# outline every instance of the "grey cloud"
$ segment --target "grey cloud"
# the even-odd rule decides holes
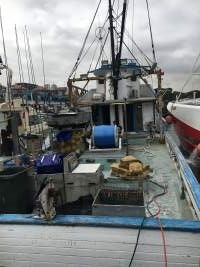
[[[48,82],[63,83],[75,62],[97,5],[98,0],[95,1],[91,0],[48,0],[3,0],[2,7],[6,14],[6,18],[4,22],[4,28],[7,46],[7,51],[9,62],[14,72],[13,81],[18,82],[18,74],[16,50],[14,31],[14,24],[17,23],[21,49],[22,51],[24,72],[26,72],[25,59],[23,47],[23,28],[26,23],[28,27],[33,60],[36,71],[38,83],[42,83],[42,76],[41,53],[39,32],[41,31],[43,36],[43,41],[45,61],[45,69]],[[163,83],[178,88],[184,83],[183,81],[190,71],[195,58],[199,52],[200,36],[199,32],[200,18],[199,14],[200,6],[199,0],[188,1],[188,0],[153,0],[149,1],[153,34],[157,57],[159,65],[165,72]],[[152,53],[145,1],[135,1],[134,32],[134,40],[149,57],[152,57]],[[94,37],[94,31],[97,26],[104,21],[108,2],[109,1],[105,0],[101,9],[101,14],[98,15],[96,24],[90,36],[86,47],[90,44]],[[86,72],[95,48],[93,48],[80,67],[80,71]],[[129,0],[129,8],[127,20],[127,26],[131,32],[132,15],[131,4]],[[127,51],[124,49],[124,55],[128,55]],[[126,42],[130,45],[130,40]],[[109,43],[107,47],[109,51]]]

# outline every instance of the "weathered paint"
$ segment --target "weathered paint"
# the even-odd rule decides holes
[[[0,217],[0,224],[16,224],[39,225],[52,225],[77,226],[75,225],[84,226],[88,226],[115,227],[136,228],[140,227],[143,218],[128,217],[106,216],[97,216],[75,215],[57,215],[55,219],[51,221],[47,221],[42,219],[36,218],[31,214],[2,214]],[[164,229],[168,230],[172,230],[194,232],[200,232],[200,221],[196,221],[175,219],[160,219]],[[143,225],[143,228],[148,229],[160,229],[160,225],[157,220],[158,219],[152,218],[146,218]]]

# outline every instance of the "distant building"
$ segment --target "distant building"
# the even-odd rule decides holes
[[[36,101],[40,101],[47,102],[54,101],[63,102],[67,100],[67,87],[58,87],[54,84],[50,86],[49,84],[46,84],[45,87],[34,84],[24,83],[17,83],[13,85],[12,86],[12,96],[15,97],[23,97],[25,101],[32,101],[30,100]]]

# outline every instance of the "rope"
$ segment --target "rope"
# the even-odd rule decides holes
[[[82,55],[83,51],[85,47],[86,42],[88,37],[93,24],[100,6],[102,0],[99,1],[99,2],[96,10],[91,23],[89,27],[88,31],[86,35],[82,46],[80,51],[76,62],[70,74],[68,79],[70,79],[71,78],[73,74],[76,70],[79,64],[80,59]]]

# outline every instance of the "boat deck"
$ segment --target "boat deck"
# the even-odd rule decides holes
[[[148,165],[154,170],[150,175],[150,179],[144,180],[143,184],[144,192],[144,202],[145,206],[156,195],[162,192],[162,189],[157,185],[151,182],[155,182],[167,189],[167,193],[157,198],[156,202],[152,202],[149,208],[152,214],[157,213],[159,207],[160,209],[159,216],[162,218],[186,219],[193,220],[195,217],[191,210],[191,207],[186,198],[184,191],[182,191],[183,183],[180,177],[171,155],[169,153],[167,146],[156,141],[149,142],[147,139],[141,138],[133,138],[129,138],[129,154],[142,161],[144,165]],[[93,152],[87,151],[80,158],[81,162],[91,162],[102,163],[104,175],[107,181],[111,180],[112,182],[116,179],[116,184],[119,178],[111,175],[110,165],[114,162],[119,162],[121,158],[127,154],[125,148],[120,151],[106,152]],[[134,181],[123,180],[125,185],[134,183]],[[146,216],[150,216],[150,215],[146,207]]]
[[[192,211],[195,206],[197,211],[200,207],[199,186],[187,164],[181,154],[179,156],[176,144],[166,136],[167,145],[154,142],[150,144],[143,140],[131,137],[129,149],[130,154],[141,160],[145,164],[149,164],[153,170],[151,180],[167,187],[168,189],[166,194],[156,199],[160,207],[159,219],[150,217],[146,209],[146,215],[150,218],[140,217],[105,216],[77,215],[71,215],[67,214],[59,215],[52,221],[47,221],[41,218],[37,218],[32,214],[0,214],[0,265],[7,267],[46,267],[85,266],[98,267],[102,266],[119,267],[132,266],[139,267],[157,267],[167,265],[177,267],[198,267],[200,256],[200,222]],[[121,157],[125,155],[125,150],[112,152],[85,152],[81,157],[80,162],[100,162],[104,168],[104,173],[107,183],[110,179],[118,181],[119,177],[111,177],[110,165],[114,161],[119,161]],[[159,194],[162,189],[150,182],[145,182],[144,193],[145,205],[153,195]],[[152,213],[157,212],[157,206],[151,205],[150,209]],[[182,185],[185,189],[185,198],[181,189]],[[127,184],[134,183],[131,181],[121,181]],[[164,246],[166,251],[166,259],[164,255]],[[177,164],[179,171],[175,170]],[[174,150],[170,151],[172,146]],[[165,244],[162,237],[164,236]]]

